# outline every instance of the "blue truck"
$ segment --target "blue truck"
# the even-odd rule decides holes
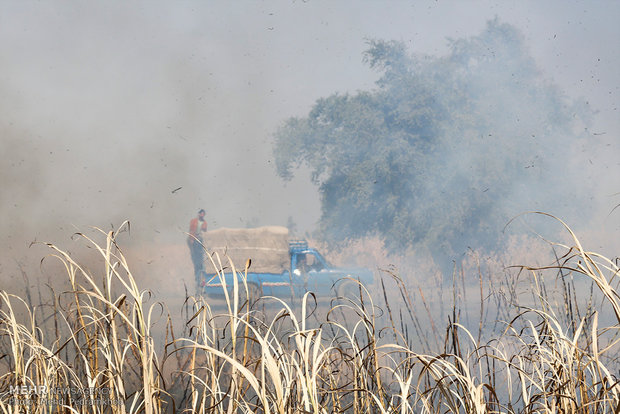
[[[254,300],[262,296],[273,296],[283,299],[291,298],[293,301],[302,297],[307,292],[312,292],[320,299],[332,299],[335,295],[351,297],[360,295],[358,281],[368,287],[374,280],[373,274],[370,270],[362,268],[339,268],[332,266],[315,248],[310,248],[305,240],[295,240],[289,242],[288,251],[288,265],[279,272],[253,272],[251,264],[247,272],[247,283],[250,298]],[[233,272],[229,269],[224,269],[219,273],[207,273],[203,293],[210,297],[224,297],[224,291],[221,279],[223,274],[229,293],[232,289],[233,283]],[[237,269],[238,273],[245,274],[243,270]],[[246,294],[242,293],[241,298]]]

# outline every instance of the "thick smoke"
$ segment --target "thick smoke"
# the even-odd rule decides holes
[[[451,263],[472,249],[496,250],[502,247],[505,225],[522,212],[537,210],[556,215],[581,232],[590,228],[608,199],[602,199],[592,188],[580,186],[592,157],[601,150],[598,138],[589,132],[593,115],[586,102],[569,99],[551,80],[546,79],[529,52],[523,36],[517,29],[496,19],[487,23],[486,29],[477,36],[450,41],[450,54],[444,57],[411,55],[403,42],[371,41],[364,60],[380,73],[376,89],[352,94],[335,94],[319,99],[306,118],[290,118],[276,133],[275,155],[280,175],[287,180],[292,176],[292,166],[308,165],[323,197],[320,237],[337,242],[368,236],[381,236],[391,251],[402,252],[427,248],[448,275],[452,268]],[[537,220],[535,229],[549,238],[558,237],[558,222]]]
[[[188,222],[200,208],[206,208],[209,227],[244,227],[247,223],[284,225],[296,206],[296,222],[305,230],[313,223],[317,204],[313,187],[284,189],[275,177],[270,158],[269,135],[278,119],[277,112],[292,105],[285,99],[297,92],[287,91],[283,102],[273,100],[275,84],[281,79],[272,72],[276,53],[281,53],[279,40],[266,45],[248,44],[248,36],[253,33],[270,34],[265,25],[273,19],[268,10],[260,12],[260,19],[248,26],[248,16],[223,6],[178,7],[164,2],[148,2],[126,8],[117,2],[87,6],[77,2],[60,5],[24,3],[8,6],[0,18],[1,71],[0,84],[0,128],[1,162],[0,231],[3,235],[0,248],[0,280],[21,278],[22,270],[34,281],[51,273],[39,267],[40,258],[51,251],[31,242],[51,242],[74,253],[82,241],[71,237],[77,231],[98,238],[91,225],[107,231],[129,219],[131,229],[118,240],[127,247],[147,282],[157,281],[158,287],[171,289],[169,280],[191,279],[191,264],[184,241]],[[231,34],[230,26],[246,28]],[[181,281],[173,288],[184,289]],[[56,277],[64,279],[62,268]]]
[[[210,228],[244,226],[248,223],[285,225],[290,216],[302,234],[314,228],[319,214],[319,199],[304,170],[285,189],[274,173],[270,135],[285,118],[306,113],[314,100],[340,90],[370,89],[378,75],[361,63],[365,37],[406,40],[413,49],[442,55],[448,34],[462,39],[479,31],[489,16],[468,5],[451,14],[445,12],[458,6],[437,4],[430,12],[426,6],[365,5],[359,14],[351,14],[351,5],[337,6],[316,1],[248,5],[172,5],[166,2],[146,2],[128,6],[118,1],[89,5],[71,1],[62,4],[23,2],[6,4],[0,17],[0,143],[1,149],[0,180],[1,279],[20,276],[19,264],[31,275],[40,274],[38,263],[45,249],[29,248],[31,241],[49,241],[73,249],[76,242],[69,237],[76,231],[90,232],[89,225],[109,229],[129,219],[132,225],[124,241],[146,249],[140,260],[158,267],[168,257],[189,266],[183,243],[187,223],[200,207],[206,209]],[[563,172],[581,171],[566,178],[579,195],[591,190],[596,217],[605,217],[620,200],[617,194],[617,122],[587,131],[589,139],[572,146]],[[528,208],[546,208],[535,194],[546,195],[542,186],[534,191],[515,192],[511,197],[526,200]],[[553,169],[538,159],[525,158],[523,174],[545,174]],[[600,222],[592,234],[605,235],[618,228],[618,210]],[[585,83],[602,68],[617,67],[601,56],[600,68],[586,64]],[[528,10],[519,15],[551,30],[552,26]],[[454,158],[450,164],[463,167],[476,153]],[[555,200],[572,207],[572,193]],[[609,89],[612,104],[618,89],[614,83]],[[555,33],[545,32],[547,46]],[[152,243],[161,245],[157,250],[143,247]],[[542,39],[526,39],[529,46]],[[546,163],[561,162],[549,156]],[[167,270],[180,265],[165,263]],[[558,42],[568,34],[558,32]],[[182,249],[171,255],[169,247]],[[429,182],[443,177],[427,176]],[[568,69],[558,68],[567,78]],[[438,27],[455,27],[444,32]]]

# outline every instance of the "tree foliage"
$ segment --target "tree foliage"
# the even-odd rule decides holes
[[[572,104],[537,68],[520,33],[514,27],[493,20],[479,36],[449,41],[450,53],[442,57],[410,55],[404,44],[396,41],[372,40],[364,56],[364,62],[380,74],[375,89],[351,94],[335,94],[317,100],[308,116],[287,119],[276,132],[274,150],[278,176],[289,180],[298,166],[305,164],[311,169],[313,182],[319,186],[322,205],[319,234],[326,239],[335,241],[375,234],[384,238],[388,249],[402,250],[422,243],[446,254],[460,253],[470,244],[493,246],[507,220],[522,211],[539,208],[570,190],[567,180],[558,178],[558,172],[568,164],[569,149],[578,137],[576,132],[579,121]]]

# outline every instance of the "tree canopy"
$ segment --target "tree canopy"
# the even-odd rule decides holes
[[[448,41],[450,54],[440,57],[411,54],[401,41],[370,40],[363,61],[379,73],[375,89],[349,94],[334,94],[317,100],[307,116],[287,119],[275,133],[274,152],[278,176],[289,180],[301,164],[308,165],[321,196],[322,212],[318,232],[324,239],[335,241],[371,235],[383,236],[388,249],[399,251],[422,244],[450,255],[463,252],[467,246],[494,246],[506,221],[523,211],[547,207],[545,203],[573,192],[561,171],[568,166],[571,146],[579,137],[578,128],[586,119],[555,85],[546,79],[529,53],[522,35],[512,26],[494,20],[476,37]],[[569,203],[560,203],[558,213],[573,207]]]

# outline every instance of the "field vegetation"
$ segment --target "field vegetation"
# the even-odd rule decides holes
[[[519,267],[502,284],[479,274],[479,319],[475,322],[463,320],[472,310],[464,309],[460,297],[469,290],[457,271],[442,304],[446,318],[435,317],[421,289],[413,292],[393,269],[383,270],[372,287],[358,285],[347,297],[334,297],[329,308],[321,312],[312,293],[306,294],[295,307],[277,298],[249,299],[242,269],[222,307],[216,307],[201,295],[187,295],[183,310],[184,324],[174,326],[169,308],[152,300],[149,291],[140,289],[117,242],[117,232],[102,232],[102,241],[80,235],[100,255],[100,266],[92,272],[55,245],[49,244],[52,258],[62,263],[71,288],[57,292],[49,286],[49,294],[17,296],[6,291],[0,291],[0,408],[3,413],[149,413],[172,412],[341,413],[617,413],[620,408],[619,361],[620,298],[618,294],[618,263],[584,249],[567,226],[573,244],[554,248],[561,252],[551,265],[537,268]],[[550,276],[561,288],[559,300],[553,299],[547,286]],[[591,289],[584,306],[575,292],[581,285]],[[211,264],[220,270],[233,264],[215,255]],[[36,391],[41,386],[46,386],[44,394]]]

